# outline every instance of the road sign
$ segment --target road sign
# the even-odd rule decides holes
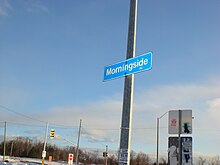
[[[192,165],[192,137],[181,137],[182,147],[182,165]]]
[[[192,137],[181,137],[181,149],[182,165],[192,165]],[[177,137],[169,137],[168,148],[168,164],[170,165],[174,165],[178,164],[179,160],[178,159],[179,150],[178,146],[178,142],[179,138]]]
[[[168,164],[171,165],[177,165],[178,163],[178,155],[179,151],[178,146],[178,137],[169,137],[168,144]]]
[[[179,132],[179,124],[181,124],[181,128],[180,133],[183,134],[192,134],[192,110],[173,110],[169,111],[169,117],[168,130],[169,134],[178,134]],[[180,122],[182,123],[179,123],[179,111],[181,114],[181,118]]]
[[[128,150],[126,149],[120,149],[119,152],[119,163],[122,164],[127,163],[128,154]]]
[[[151,69],[152,67],[152,52],[148,52],[148,53],[132,58],[126,60],[112,65],[106,66],[104,69],[104,77],[103,81],[107,81],[108,80],[117,78],[122,77],[139,72],[145,71]]]
[[[71,153],[69,153],[68,160],[68,165],[72,165],[73,163],[73,154]]]
[[[192,134],[192,110],[184,110],[183,112],[182,110],[181,119],[181,133],[184,134]]]
[[[45,158],[46,156],[46,151],[43,151],[42,154],[42,158]]]
[[[169,117],[168,130],[169,134],[178,134],[179,132],[179,111],[177,110],[172,110],[170,111],[169,112]]]

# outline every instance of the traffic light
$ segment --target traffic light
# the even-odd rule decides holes
[[[53,129],[51,129],[50,134],[50,139],[54,139],[55,134],[55,130]]]
[[[103,152],[103,157],[108,157],[108,153],[107,152]]]

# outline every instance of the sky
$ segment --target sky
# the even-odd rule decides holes
[[[61,138],[67,139],[76,144],[80,118],[82,120],[82,128],[79,148],[99,150],[105,150],[106,144],[110,150],[118,150],[119,146],[120,128],[122,113],[124,78],[103,82],[104,67],[126,59],[129,12],[129,0],[94,0],[74,1],[68,0],[64,1],[56,0],[21,0],[17,1],[7,0],[0,0],[0,115],[0,135],[3,135],[5,120],[7,124],[7,138],[12,139],[22,135],[43,141],[47,121],[50,129],[55,129],[55,133],[60,136],[53,140],[48,139],[48,143],[64,146],[69,144]],[[219,62],[220,58],[220,0],[209,1],[205,0],[184,1],[166,0],[168,1],[138,0],[138,7],[136,56],[149,52],[153,52],[153,64],[151,70],[135,74],[133,115],[132,124],[131,149],[137,152],[143,152],[156,157],[156,118],[171,110],[178,110],[191,109],[194,118],[192,127],[193,147],[193,155],[219,155],[220,137],[219,119],[220,113],[220,80],[219,76],[220,68]],[[166,156],[167,152],[168,130],[168,114],[160,119],[160,154]]]

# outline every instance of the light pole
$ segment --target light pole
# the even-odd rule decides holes
[[[47,140],[48,126],[48,122],[46,122],[45,136],[44,139],[44,145],[42,155],[42,165],[44,165],[44,163],[46,155],[46,148]]]
[[[78,156],[79,152],[78,154],[79,150],[78,152],[79,148],[80,136],[82,124],[82,119],[80,119],[80,122],[78,134],[78,138],[76,152],[76,158],[75,162],[76,160],[76,165],[78,165]]]
[[[159,165],[159,123],[160,119],[166,115],[169,111],[168,111],[161,116],[157,118],[157,153],[156,160],[156,164]]]

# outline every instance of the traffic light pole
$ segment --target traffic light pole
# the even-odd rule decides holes
[[[6,122],[5,120],[4,129],[4,145],[3,158],[3,162],[5,162],[6,148]]]
[[[78,134],[78,138],[76,152],[76,165],[78,164],[78,153],[79,147],[80,137],[81,129],[82,119],[80,119],[80,122]]]
[[[166,115],[169,111],[168,111],[162,115],[161,116],[157,118],[157,151],[156,160],[156,164],[159,165],[159,129],[160,123],[160,119]]]
[[[108,157],[108,145],[106,145],[106,154],[105,161],[105,165],[107,165]]]
[[[44,161],[46,156],[46,145],[47,141],[48,127],[48,121],[46,124],[45,134],[44,145],[42,155],[42,165],[44,165]]]

